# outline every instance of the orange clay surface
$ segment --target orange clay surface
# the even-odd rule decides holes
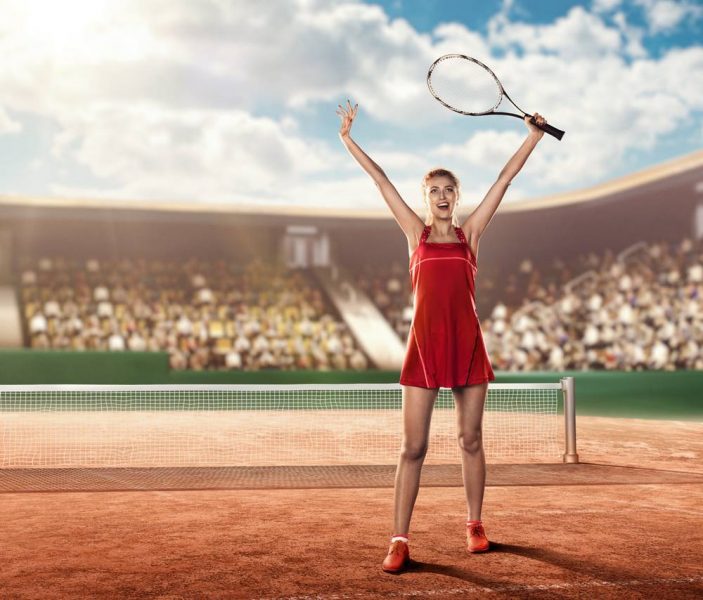
[[[350,598],[696,598],[703,597],[703,476],[703,423],[632,420],[580,417],[577,422],[581,462],[647,469],[647,484],[598,475],[600,471],[585,465],[582,478],[565,469],[564,480],[531,485],[529,480],[486,487],[483,518],[492,547],[489,553],[470,555],[464,550],[466,509],[462,484],[420,488],[410,532],[411,566],[401,575],[384,574],[380,568],[391,533],[393,493],[392,487],[170,491],[1,493],[0,598],[290,598],[327,600]]]

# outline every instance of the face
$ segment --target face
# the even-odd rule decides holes
[[[457,188],[452,179],[446,176],[436,176],[428,179],[425,189],[425,200],[434,219],[443,220],[451,220],[458,202],[459,197]]]

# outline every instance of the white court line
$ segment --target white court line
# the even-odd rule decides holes
[[[617,581],[596,580],[578,583],[548,584],[522,585],[502,585],[491,587],[478,586],[442,589],[435,588],[428,590],[388,591],[344,593],[283,596],[266,599],[261,597],[257,600],[348,600],[381,596],[397,598],[412,597],[430,597],[435,596],[442,597],[451,595],[497,593],[544,591],[557,590],[574,590],[590,588],[630,588],[644,586],[703,583],[703,576],[690,577],[664,578],[638,580],[640,579]]]

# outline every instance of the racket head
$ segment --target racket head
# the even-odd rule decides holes
[[[427,83],[429,90],[433,97],[446,107],[453,111],[463,115],[478,116],[492,113],[497,108],[505,94],[503,87],[493,71],[479,60],[462,54],[446,54],[434,61],[428,70]]]

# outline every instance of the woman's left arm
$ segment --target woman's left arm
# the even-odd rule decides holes
[[[473,239],[476,243],[488,225],[496,211],[508,187],[519,172],[545,132],[530,122],[530,116],[526,116],[524,120],[529,132],[527,137],[519,148],[506,164],[480,204],[466,219],[462,226],[467,239]],[[533,116],[540,125],[547,121],[537,113]]]

